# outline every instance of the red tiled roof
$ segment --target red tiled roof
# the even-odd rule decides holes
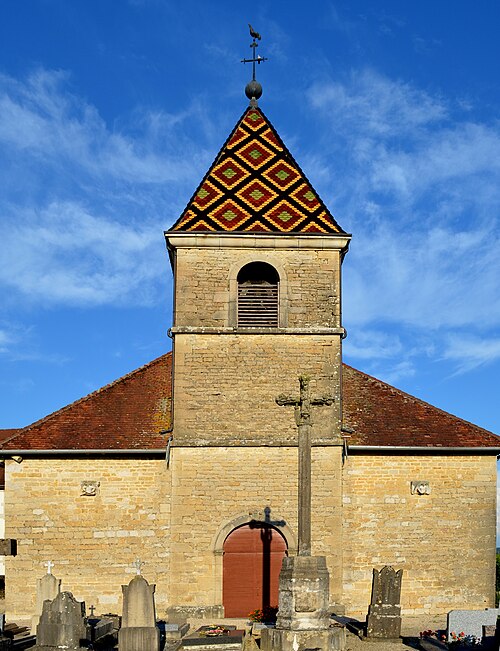
[[[500,448],[500,437],[480,427],[452,415],[398,389],[343,363],[343,409],[344,425],[354,430],[347,440],[349,445],[385,446],[448,447],[467,447]]]
[[[244,113],[219,152],[214,162],[198,187],[180,218],[170,230],[174,232],[300,233],[319,234],[345,234],[318,195],[268,119],[258,107],[249,107]]]
[[[166,437],[158,433],[170,426],[171,376],[171,353],[168,353],[99,390],[23,429],[11,430],[14,434],[0,446],[3,450],[152,450],[165,449]],[[484,429],[458,418],[351,367],[343,364],[343,401],[344,425],[353,430],[347,441],[350,446],[364,445],[381,447],[410,446],[431,448],[452,447],[500,449],[500,438]]]
[[[171,413],[171,353],[167,353],[110,384],[26,427],[0,445],[3,450],[83,450],[158,449],[165,448],[166,437],[158,433],[169,428]]]
[[[0,429],[0,443],[8,439],[13,436],[13,435],[19,431],[20,431],[19,428],[10,428],[8,429]]]

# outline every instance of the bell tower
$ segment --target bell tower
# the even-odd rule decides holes
[[[341,340],[344,334],[341,322],[341,263],[349,242],[349,235],[342,231],[307,179],[254,99],[235,127],[177,223],[165,235],[174,273],[174,319],[171,331],[174,342],[174,445],[286,445],[297,438],[294,419],[284,419],[273,397],[278,393],[294,390],[299,375],[308,375],[315,389],[335,395],[334,407],[325,407],[315,429],[315,436],[322,441],[338,440],[340,433],[340,404]]]
[[[277,396],[295,393],[299,377],[306,377],[313,395],[328,395],[331,399],[315,407],[312,428],[312,550],[325,556],[330,570],[332,603],[340,601],[342,580],[341,511],[342,440],[341,435],[341,342],[345,334],[341,320],[341,265],[350,240],[326,207],[257,103],[263,89],[255,78],[255,38],[252,61],[254,74],[245,91],[250,102],[179,218],[165,236],[174,275],[173,356],[173,418],[171,530],[172,544],[171,599],[173,611],[200,615],[199,605],[192,602],[193,593],[200,595],[204,614],[216,617],[234,609],[223,594],[226,583],[222,543],[232,530],[257,523],[281,522],[289,556],[297,553],[298,435],[293,410],[282,410]],[[186,539],[196,542],[196,554],[183,544]],[[327,507],[313,507],[318,495]]]

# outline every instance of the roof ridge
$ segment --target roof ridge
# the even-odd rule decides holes
[[[414,402],[418,403],[439,412],[444,415],[460,421],[463,423],[483,432],[494,436],[500,439],[500,436],[493,432],[461,417],[451,413],[424,400],[392,385],[352,366],[342,361],[342,365],[364,376],[373,382],[386,387],[410,399]]]
[[[11,442],[19,436],[27,432],[33,428],[51,420],[52,418],[65,412],[77,405],[84,403],[89,400],[124,381],[144,371],[148,368],[158,363],[167,357],[172,356],[172,350],[150,361],[122,376],[117,379],[82,397],[28,425],[18,429],[14,435],[0,442],[0,449],[3,444]]]

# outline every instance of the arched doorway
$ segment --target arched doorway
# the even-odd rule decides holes
[[[266,523],[253,521],[234,529],[225,539],[223,547],[223,603],[226,617],[247,617],[249,613],[255,609],[278,605],[278,586],[282,560],[287,553],[287,543],[283,535],[275,528]]]

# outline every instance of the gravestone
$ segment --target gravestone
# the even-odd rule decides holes
[[[294,407],[295,419],[298,431],[298,555],[294,557],[287,557],[283,559],[279,580],[279,607],[275,629],[264,629],[261,635],[261,651],[302,651],[306,649],[341,650],[345,647],[345,628],[334,628],[330,625],[329,602],[329,576],[325,557],[311,556],[311,460],[312,418],[313,406],[331,406],[335,400],[331,396],[311,397],[309,389],[309,377],[299,376],[300,393],[298,397],[280,395],[276,400],[277,405]]]
[[[127,586],[122,585],[123,597],[123,606],[122,625],[118,634],[118,645],[120,651],[159,651],[160,645],[160,632],[156,625],[154,597],[155,585],[150,585],[140,573],[140,565],[139,560],[136,565],[138,573]]]
[[[85,604],[76,600],[70,592],[60,592],[52,601],[46,600],[43,605],[43,609],[37,629],[35,651],[52,651],[56,649],[64,649],[70,651],[79,651],[85,649],[87,634],[85,618]]]
[[[466,635],[472,635],[477,638],[481,639],[483,635],[483,626],[496,625],[500,609],[498,608],[491,608],[482,610],[454,610],[449,612],[447,616],[447,640],[452,641],[452,633],[458,634],[462,632]]]
[[[56,578],[52,573],[51,570],[54,564],[50,561],[46,562],[47,572],[41,579],[37,579],[36,588],[36,605],[35,613],[32,618],[31,629],[32,633],[36,635],[36,631],[42,612],[44,603],[46,600],[53,601],[60,592],[61,586],[61,580]]]
[[[371,601],[368,612],[366,634],[368,638],[397,639],[400,637],[401,629],[401,608],[400,604],[401,586],[403,571],[402,569],[397,571],[390,566],[386,566],[379,571],[373,568],[373,577]]]

